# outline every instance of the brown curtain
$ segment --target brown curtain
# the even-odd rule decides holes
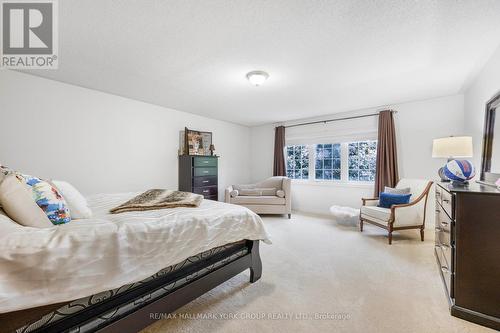
[[[397,153],[395,129],[393,115],[393,111],[383,111],[379,113],[378,132],[378,141],[377,154],[376,169],[375,188],[374,193],[377,198],[382,190],[383,192],[385,186],[395,187],[399,180],[397,158]]]
[[[285,163],[284,155],[285,139],[285,127],[283,126],[275,127],[274,157],[273,174],[275,176],[286,176]]]

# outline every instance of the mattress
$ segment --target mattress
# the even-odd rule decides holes
[[[2,219],[0,226],[0,313],[8,312],[74,300],[114,289],[146,279],[164,268],[181,262],[186,259],[214,248],[245,239],[260,240],[270,244],[269,237],[259,216],[244,207],[204,199],[198,208],[178,208],[117,214],[109,214],[109,209],[128,200],[139,193],[93,195],[87,199],[95,217],[91,219],[75,220],[67,224],[45,229],[25,227]]]

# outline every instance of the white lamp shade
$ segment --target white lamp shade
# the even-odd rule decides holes
[[[459,137],[449,137],[434,139],[433,142],[433,146],[432,157],[437,158],[465,158],[473,156],[473,150],[472,137],[468,136],[463,136]]]

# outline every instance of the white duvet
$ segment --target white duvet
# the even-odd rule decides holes
[[[108,213],[109,209],[129,200],[138,193],[97,195],[87,198],[94,214],[93,219],[75,220],[68,224],[45,229],[39,229],[21,226],[0,215],[0,313],[73,300],[142,280],[163,268],[177,263],[191,256],[218,246],[244,239],[270,241],[260,217],[244,207],[206,200],[197,208],[179,208],[142,212],[130,212],[113,215]]]

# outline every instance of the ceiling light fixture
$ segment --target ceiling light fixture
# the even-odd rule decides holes
[[[248,72],[246,76],[249,82],[254,85],[256,86],[260,86],[261,85],[269,78],[269,74],[263,71],[258,70],[254,71]]]

